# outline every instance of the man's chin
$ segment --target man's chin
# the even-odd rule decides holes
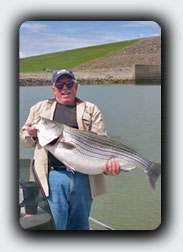
[[[72,99],[68,97],[62,97],[61,102],[60,103],[64,105],[73,105],[74,103]]]

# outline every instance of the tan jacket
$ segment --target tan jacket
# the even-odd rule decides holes
[[[100,135],[105,135],[107,134],[105,129],[104,124],[101,113],[95,104],[86,101],[82,101],[76,98],[76,110],[78,127],[80,130],[91,131],[96,133]],[[24,125],[20,131],[20,139],[23,146],[28,148],[35,147],[34,156],[34,163],[37,174],[47,197],[49,194],[48,179],[48,157],[47,150],[39,145],[39,143],[32,138],[25,129],[25,125]],[[50,99],[39,102],[32,107],[31,107],[29,115],[25,124],[34,121],[38,116],[41,116],[53,120],[54,113],[56,106],[56,98]],[[91,189],[92,197],[102,194],[106,192],[106,185],[104,175],[100,174],[101,175],[89,175],[90,185]],[[29,180],[32,180],[31,176]]]

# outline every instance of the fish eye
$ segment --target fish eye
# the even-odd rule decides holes
[[[42,120],[44,124],[48,124],[48,120],[47,120],[44,118],[42,118]]]
[[[56,123],[55,122],[51,122],[51,125],[50,125],[53,129],[56,125]]]

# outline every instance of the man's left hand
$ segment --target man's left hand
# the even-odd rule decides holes
[[[120,173],[120,165],[118,161],[113,158],[109,160],[108,163],[107,162],[104,166],[104,173],[107,175],[114,175],[112,176],[117,175]]]

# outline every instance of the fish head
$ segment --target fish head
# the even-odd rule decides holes
[[[63,126],[63,125],[50,119],[39,116],[32,124],[32,128],[33,127],[37,130],[37,134],[40,145],[43,147],[50,143],[61,136],[62,136],[64,127]]]

